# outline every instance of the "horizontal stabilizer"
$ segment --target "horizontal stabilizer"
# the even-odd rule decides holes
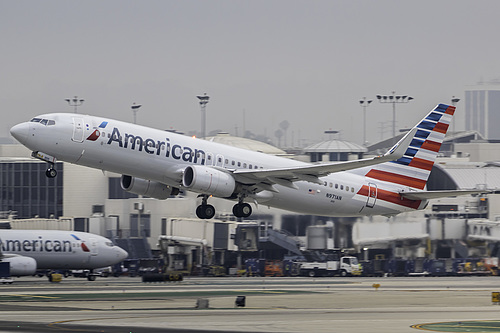
[[[412,200],[424,200],[458,196],[474,194],[482,194],[491,193],[491,191],[483,190],[444,190],[442,191],[420,191],[400,192],[399,194],[403,197]]]

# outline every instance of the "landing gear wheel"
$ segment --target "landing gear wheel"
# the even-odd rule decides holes
[[[55,178],[57,175],[57,170],[53,169],[54,168],[50,168],[46,170],[46,176],[49,178]]]
[[[250,216],[252,214],[252,210],[251,206],[247,203],[240,203],[242,204],[237,204],[233,206],[233,214],[236,215],[234,216],[239,218],[241,217],[245,218]]]
[[[214,206],[210,205],[199,205],[196,210],[196,214],[198,218],[203,219],[210,219],[214,217],[215,215],[215,210]]]

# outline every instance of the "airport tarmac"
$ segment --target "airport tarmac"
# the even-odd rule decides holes
[[[185,332],[338,332],[347,333],[369,332],[376,333],[433,331],[438,332],[500,332],[500,305],[492,305],[492,292],[500,291],[500,277],[388,277],[384,278],[350,277],[343,278],[265,277],[186,278],[181,282],[157,283],[143,283],[139,277],[101,278],[94,282],[70,277],[59,283],[50,283],[44,278],[26,277],[17,279],[12,285],[0,285],[0,332]],[[236,296],[245,296],[245,307],[235,307]],[[200,299],[208,299],[208,308],[195,308]]]

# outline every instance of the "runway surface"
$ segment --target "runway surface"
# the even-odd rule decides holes
[[[43,278],[29,277],[19,278],[11,285],[0,285],[0,332],[194,332],[362,332],[411,332],[415,333],[427,331],[442,332],[500,332],[500,305],[492,305],[492,292],[500,291],[500,277],[461,277],[359,278],[355,277],[339,278],[279,278],[275,277],[261,278],[256,277],[188,278],[181,282],[157,283],[143,283],[140,278],[101,278],[94,282],[69,277],[58,283],[51,283]],[[245,296],[245,307],[235,307],[236,296]],[[195,308],[200,299],[208,300],[208,308]],[[377,284],[381,286],[377,289],[373,286]]]

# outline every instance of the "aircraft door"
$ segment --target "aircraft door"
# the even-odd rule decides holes
[[[96,256],[98,253],[98,242],[96,238],[90,238],[90,251],[92,256]]]
[[[368,197],[366,205],[367,207],[372,208],[375,206],[377,195],[377,188],[376,184],[370,183],[368,183]]]
[[[84,140],[84,119],[80,117],[73,117],[73,125],[74,123],[72,141],[82,143]]]

